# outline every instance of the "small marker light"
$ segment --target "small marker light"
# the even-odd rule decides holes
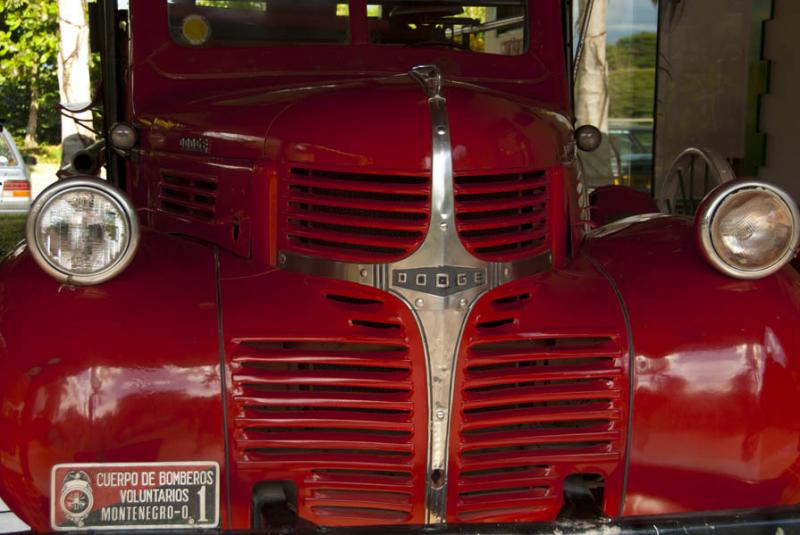
[[[585,125],[578,128],[575,132],[576,143],[579,149],[585,152],[591,152],[599,148],[602,142],[602,134],[598,128],[592,125]]]
[[[137,134],[135,128],[131,125],[127,123],[118,123],[113,125],[110,131],[110,137],[112,146],[117,149],[122,150],[130,150],[137,144]]]

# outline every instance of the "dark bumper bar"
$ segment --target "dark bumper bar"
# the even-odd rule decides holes
[[[324,528],[301,522],[291,527],[245,531],[205,530],[113,531],[114,535],[143,535],[186,534],[201,535],[221,533],[227,535],[253,535],[257,533],[267,535],[478,535],[723,535],[800,535],[800,505],[784,508],[721,512],[667,516],[637,517],[591,520],[565,520],[547,523],[507,524],[453,524],[442,526],[375,526],[351,528]],[[98,533],[93,530],[86,533]]]

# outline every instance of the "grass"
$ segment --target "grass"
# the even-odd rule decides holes
[[[42,144],[34,148],[25,149],[20,145],[20,150],[24,156],[33,156],[37,158],[37,163],[52,164],[60,165],[61,161],[61,146],[57,144],[55,145],[50,145]]]
[[[26,219],[26,215],[0,215],[0,255],[5,255],[24,238],[24,230]]]

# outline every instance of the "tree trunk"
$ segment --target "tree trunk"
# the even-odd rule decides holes
[[[611,180],[610,149],[607,141],[608,133],[609,94],[608,87],[608,68],[606,55],[607,29],[606,21],[608,0],[595,0],[589,23],[576,81],[575,112],[578,125],[594,125],[603,133],[604,143],[594,152],[581,154],[587,181],[591,185],[608,184]],[[578,21],[582,21],[588,5],[588,0],[580,0],[580,12]]]
[[[24,144],[25,148],[35,148],[38,144],[37,137],[39,102],[38,80],[38,76],[35,71],[30,78],[31,88],[29,112],[27,124],[25,132]]]
[[[61,43],[58,60],[58,72],[61,104],[73,109],[87,108],[92,99],[92,92],[89,69],[88,25],[85,0],[58,0],[59,10],[60,39]],[[91,142],[92,132],[71,119],[62,116],[62,132],[63,160],[70,161],[72,152]],[[91,110],[79,113],[69,113],[89,125],[93,122]],[[86,136],[87,140],[78,136]]]

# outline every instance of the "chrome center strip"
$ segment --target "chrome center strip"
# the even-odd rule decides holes
[[[552,259],[550,253],[510,263],[485,262],[471,255],[460,242],[455,223],[455,205],[452,151],[446,99],[443,94],[443,78],[437,66],[427,65],[414,68],[409,74],[423,86],[427,94],[432,126],[432,183],[430,225],[422,245],[407,258],[389,264],[364,264],[340,262],[300,255],[286,251],[279,254],[279,265],[283,269],[364,284],[392,293],[404,301],[416,318],[424,345],[427,371],[428,391],[428,439],[426,521],[430,524],[440,524],[446,522],[448,462],[454,388],[454,374],[461,336],[471,309],[479,297],[491,289],[516,279],[544,271],[551,267]]]

